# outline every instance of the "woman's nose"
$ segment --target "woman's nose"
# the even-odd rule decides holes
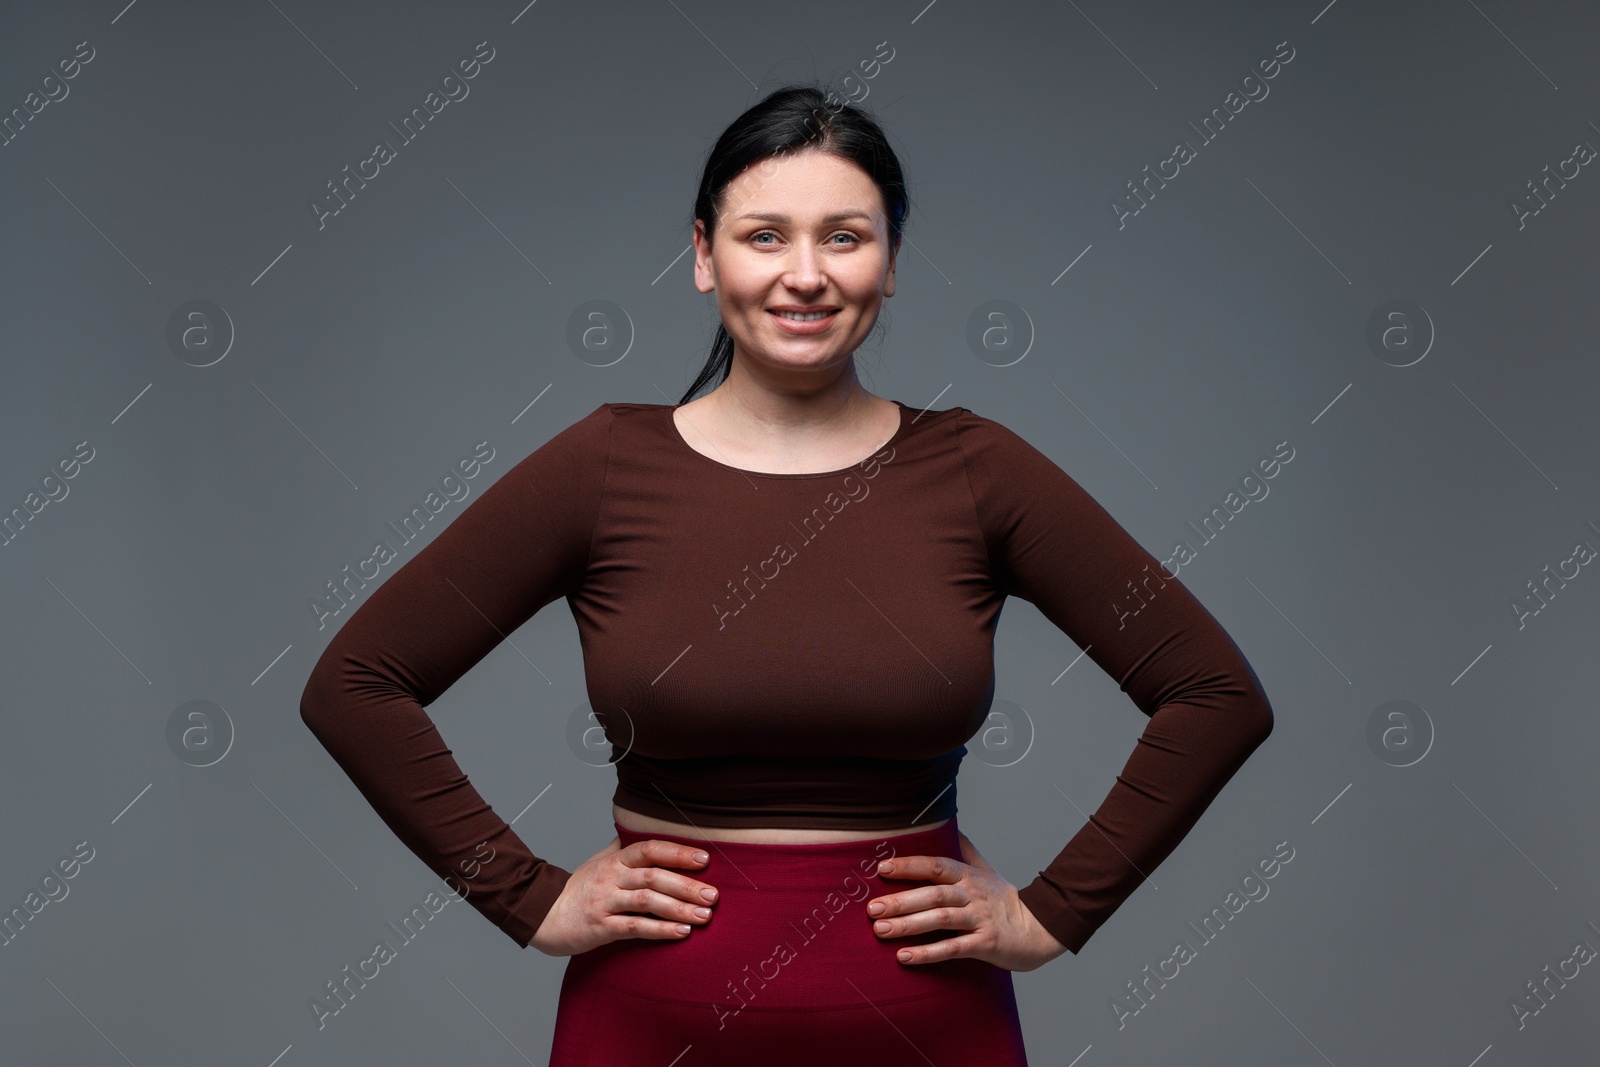
[[[789,273],[795,288],[815,288],[824,282],[821,266],[819,251],[812,245],[802,243],[794,250]]]

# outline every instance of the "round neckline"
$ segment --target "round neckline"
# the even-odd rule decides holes
[[[857,468],[873,456],[899,443],[909,427],[908,408],[899,400],[892,400],[899,413],[899,422],[892,436],[866,456],[844,467],[828,471],[795,473],[754,471],[726,464],[702,453],[690,445],[677,426],[673,414],[680,405],[662,405],[668,425],[669,433],[679,447],[701,460],[727,471],[753,477],[790,480],[823,478],[846,474]]]

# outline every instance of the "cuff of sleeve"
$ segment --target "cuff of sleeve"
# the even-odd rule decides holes
[[[552,863],[546,862],[536,872],[533,883],[507,915],[500,928],[521,947],[528,948],[537,930],[561,893],[571,875],[568,871]]]
[[[1059,894],[1041,876],[1018,891],[1019,898],[1044,928],[1073,954],[1077,954],[1098,927],[1085,919],[1065,902]]]

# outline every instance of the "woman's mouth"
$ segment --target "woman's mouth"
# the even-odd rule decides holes
[[[774,318],[785,332],[798,335],[807,335],[819,333],[829,328],[839,313],[838,308],[805,312],[782,310],[769,310],[769,314]]]

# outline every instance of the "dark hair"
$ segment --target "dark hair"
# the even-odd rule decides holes
[[[708,238],[712,235],[727,186],[747,168],[756,162],[813,147],[861,166],[879,188],[885,204],[891,246],[898,250],[910,202],[902,169],[880,126],[864,111],[813,85],[789,85],[774,91],[740,115],[721,134],[706,159],[690,222],[704,219]],[[708,383],[720,384],[731,371],[734,345],[724,326],[719,321],[708,360],[679,403],[686,403]]]

